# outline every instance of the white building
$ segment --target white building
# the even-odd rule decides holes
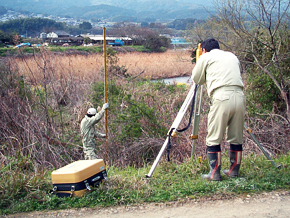
[[[47,34],[47,38],[58,38],[58,36],[55,32],[51,32]]]

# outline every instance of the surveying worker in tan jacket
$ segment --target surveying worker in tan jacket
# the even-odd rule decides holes
[[[83,147],[86,161],[87,160],[91,160],[96,159],[98,158],[95,152],[95,137],[105,138],[107,134],[104,134],[100,133],[95,130],[95,124],[99,122],[104,115],[105,111],[109,106],[109,104],[105,103],[100,111],[97,114],[97,110],[94,108],[89,108],[84,118],[82,119],[80,127],[82,138]]]
[[[221,168],[221,145],[225,132],[226,134],[226,139],[230,144],[230,150],[229,154],[230,160],[230,169],[222,171],[228,176],[233,177],[238,177],[242,154],[244,119],[246,107],[246,100],[243,91],[243,82],[241,77],[240,64],[239,60],[233,53],[220,50],[219,44],[217,40],[211,38],[201,42],[202,53],[197,62],[192,72],[192,78],[195,83],[201,85],[206,83],[207,91],[211,101],[210,110],[208,116],[208,131],[206,139],[207,152],[210,168],[210,173],[201,175],[203,179],[212,180],[221,180],[221,176],[220,172]]]

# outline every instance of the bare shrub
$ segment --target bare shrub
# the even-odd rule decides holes
[[[265,149],[269,154],[270,156],[274,156],[287,153],[290,149],[289,142],[289,135],[290,129],[288,121],[283,117],[279,115],[275,114],[266,114],[262,115],[259,115],[256,117],[247,118],[248,124],[252,130],[252,132]],[[263,154],[262,153],[253,140],[247,132],[245,132],[245,149],[247,153],[255,152],[259,154]]]
[[[129,165],[142,166],[146,163],[153,162],[165,140],[169,129],[179,110],[187,94],[189,87],[184,86],[179,87],[174,85],[170,86],[160,83],[143,82],[139,81],[133,82],[128,82],[127,80],[118,78],[115,85],[120,87],[116,89],[122,90],[114,97],[113,91],[109,88],[110,97],[114,101],[110,101],[111,107],[115,109],[110,109],[109,134],[109,141],[106,149],[100,145],[98,152],[103,158],[108,154],[110,161],[118,165],[125,166]],[[172,139],[172,147],[170,155],[175,162],[182,162],[186,159],[190,158],[191,152],[191,140],[188,138],[192,130],[192,126],[185,132],[178,134],[178,137]],[[181,122],[180,128],[187,126],[189,119],[189,112]],[[203,148],[197,145],[197,155],[202,155]],[[201,128],[201,134],[205,135],[204,127],[205,127],[203,119],[201,119],[202,126]],[[98,105],[99,96],[95,96],[94,99]],[[102,87],[97,89],[102,90]]]
[[[1,71],[2,77],[2,81],[6,86],[2,93],[1,109],[2,119],[1,125],[3,144],[2,149],[5,156],[14,156],[15,152],[20,149],[23,155],[28,155],[37,162],[43,165],[60,166],[64,163],[69,163],[74,159],[78,159],[82,157],[82,150],[80,150],[78,132],[75,132],[70,128],[65,127],[73,124],[75,119],[71,117],[73,112],[70,108],[74,105],[82,105],[82,102],[88,99],[89,86],[93,81],[92,79],[89,84],[83,82],[71,74],[71,69],[63,68],[61,61],[53,54],[47,51],[43,51],[40,55],[35,56],[31,58],[22,57],[22,66],[16,65],[13,59],[7,60],[5,68]],[[11,78],[12,83],[7,79]]]
[[[79,134],[79,124],[89,107],[103,106],[103,93],[92,89],[93,84],[102,83],[103,77],[102,55],[58,55],[45,50],[38,55],[26,57],[22,56],[5,60],[1,72],[0,133],[0,161],[6,163],[18,152],[44,167],[59,167],[79,159],[83,158],[81,138]],[[130,66],[130,57],[126,53],[122,53],[118,61],[127,66],[132,78],[128,78],[110,76],[110,84],[114,79],[118,90],[115,98],[109,91],[109,140],[97,140],[97,149],[100,157],[115,165],[122,166],[133,165],[138,167],[153,162],[165,140],[168,131],[186,97],[189,87],[166,86],[154,87],[153,83],[140,80],[150,75],[154,77],[169,77],[175,75],[184,75],[183,71],[172,67],[183,61],[183,57],[167,53],[165,58],[161,59],[151,55],[145,54],[140,55],[145,59],[138,59],[139,54],[131,54],[133,58],[131,62],[135,66]],[[254,118],[247,117],[246,121],[258,139],[273,155],[289,152],[289,124],[283,117],[273,114],[268,115],[261,115]],[[188,138],[193,128],[191,126],[186,132],[180,133],[172,141],[171,160],[178,163],[190,158],[192,140]],[[206,93],[204,95],[199,131],[199,136],[196,147],[195,157],[200,156],[205,157],[207,126],[207,112],[209,108],[209,103]],[[253,152],[261,153],[249,135],[245,132],[244,154],[249,154]],[[141,127],[138,137],[129,135],[125,136],[122,128],[126,125],[132,127],[134,123],[139,123]],[[140,116],[137,112],[130,117],[130,109],[137,105],[136,111],[144,109],[143,114],[149,113],[148,117]],[[188,124],[189,115],[188,112],[180,124],[180,129]],[[105,132],[105,122],[103,119],[97,127],[100,132]],[[228,145],[224,142],[222,148],[224,152],[228,149]],[[163,66],[159,65],[165,59],[172,60],[163,64]],[[144,70],[148,73],[140,74],[140,70]],[[97,101],[91,94],[97,94]],[[148,63],[142,66],[143,60]],[[176,59],[175,65],[172,58]],[[124,116],[121,121],[120,115]],[[149,110],[154,108],[154,112]],[[157,120],[148,119],[153,118]]]

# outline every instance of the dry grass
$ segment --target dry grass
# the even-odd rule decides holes
[[[103,78],[103,73],[104,59],[102,54],[80,55],[65,55],[53,54],[47,51],[35,57],[16,58],[12,61],[18,64],[18,72],[22,75],[28,76],[30,80],[35,82],[43,79],[43,68],[53,69],[55,80],[65,74],[83,81],[95,81]],[[164,53],[141,53],[137,52],[129,53],[118,53],[119,62],[118,65],[123,66],[128,70],[128,74],[135,76],[140,76],[143,78],[149,78],[153,79],[174,77],[179,76],[190,75],[193,67],[190,56],[190,50],[170,50]]]
[[[164,53],[124,53],[118,55],[119,59],[119,64],[124,66],[128,69],[128,73],[134,76],[139,75],[142,71],[142,77],[150,78],[154,79],[175,77],[178,76],[190,75],[193,67],[191,63],[190,52],[187,50],[180,50],[176,51],[170,50]]]
[[[53,72],[55,80],[59,79],[65,75],[83,81],[93,81],[101,79],[103,66],[103,59],[100,54],[96,55],[66,55],[56,54],[46,51],[36,56],[23,57],[19,58],[14,58],[10,61],[13,61],[12,67],[17,67],[19,74],[24,75],[29,78],[32,83],[43,80],[45,76],[44,72]]]

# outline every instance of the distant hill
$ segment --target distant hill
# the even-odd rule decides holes
[[[93,5],[87,0],[0,0],[0,5],[7,7],[11,7],[19,9],[25,9],[33,8],[34,11],[36,9],[41,10],[45,10],[46,7],[50,8],[49,9],[49,10],[52,8],[59,8],[57,7],[63,8],[67,8],[73,6],[80,6],[78,5],[86,6]]]
[[[2,6],[16,10],[25,11],[36,13],[67,16],[88,20],[94,18],[105,19],[111,21],[124,21],[128,20],[135,21],[148,21],[152,22],[156,20],[164,21],[176,19],[191,18],[200,19],[204,19],[208,17],[207,11],[203,8],[206,6],[210,11],[211,0],[7,0],[0,0],[0,6]]]
[[[0,0],[0,6],[3,6],[9,9],[12,9],[20,11],[26,11],[34,13],[45,13],[55,15],[60,15],[65,14],[66,9],[72,6],[86,6],[93,5],[87,0]]]
[[[7,13],[7,9],[5,7],[1,6],[0,7],[0,15],[2,15],[6,13]]]
[[[121,16],[125,15],[130,16],[135,16],[136,12],[132,10],[122,8],[103,4],[101,5],[97,5],[81,7],[80,6],[76,7],[72,7],[68,8],[65,12],[66,15],[73,17],[77,17],[85,19],[89,19],[93,17],[95,18],[106,19],[112,18],[116,16]]]
[[[180,10],[195,9],[200,7],[203,6],[209,7],[213,5],[212,2],[214,0],[90,0],[91,4],[95,5],[104,4],[120,7],[134,10],[138,12],[146,10],[148,11],[152,11],[167,10],[167,11],[174,10]]]

